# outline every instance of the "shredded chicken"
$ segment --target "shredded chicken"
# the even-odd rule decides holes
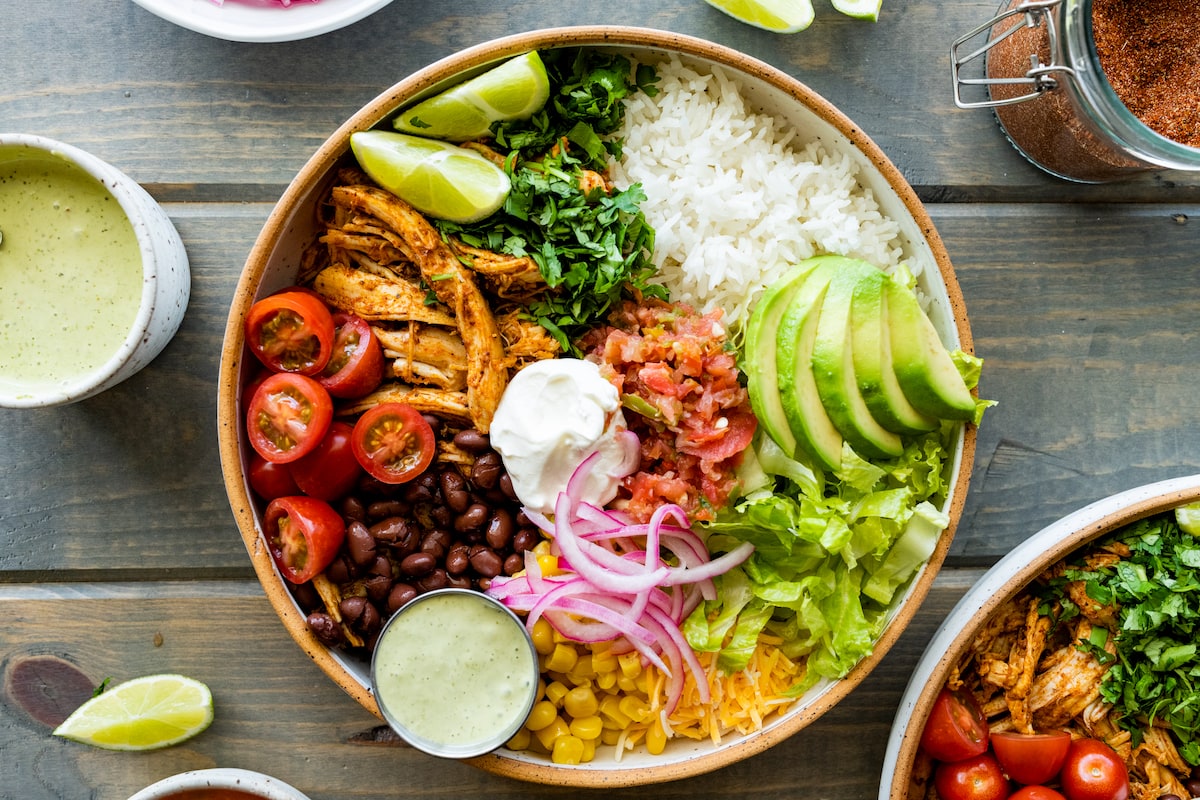
[[[457,331],[433,326],[423,326],[411,323],[405,326],[393,329],[380,326],[372,327],[384,350],[384,356],[393,360],[392,374],[406,383],[429,384],[449,391],[463,391],[467,384],[467,352]]]
[[[344,402],[339,405],[336,413],[340,416],[355,416],[383,403],[392,402],[406,403],[422,413],[429,413],[446,419],[463,426],[472,425],[472,418],[465,392],[459,392],[423,387],[415,387],[395,382],[382,384],[376,391],[364,397]]]
[[[323,296],[330,305],[371,321],[412,321],[451,327],[455,327],[455,318],[442,307],[427,304],[425,294],[418,285],[402,280],[389,280],[367,271],[355,269],[343,264],[334,264],[319,272],[314,281],[314,289]]]

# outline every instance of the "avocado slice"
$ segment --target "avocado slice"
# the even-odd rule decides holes
[[[822,306],[812,353],[812,369],[818,393],[830,419],[851,447],[865,457],[893,458],[903,454],[903,443],[897,434],[884,428],[872,414],[857,383],[853,358],[851,314],[852,299],[857,285],[878,270],[869,264],[855,259],[840,258],[826,261],[821,265],[832,274]]]
[[[886,282],[886,300],[893,367],[898,383],[911,404],[923,413],[943,419],[970,420],[974,418],[976,406],[974,398],[929,319],[921,308],[914,292],[890,277]]]
[[[815,266],[810,260],[795,266],[791,272],[768,287],[755,305],[747,323],[745,341],[747,388],[753,412],[768,435],[789,456],[794,455],[797,445],[780,398],[777,357],[778,343],[777,335],[781,321],[791,302]]]
[[[796,440],[796,454],[805,453],[825,469],[836,470],[841,467],[843,438],[825,410],[816,386],[812,369],[812,355],[824,298],[830,283],[830,274],[825,270],[814,270],[803,283],[801,288],[791,300],[780,322],[777,337],[777,364],[780,399],[789,426]]]
[[[868,263],[854,288],[851,306],[851,345],[855,378],[867,406],[873,416],[885,429],[900,434],[913,434],[934,430],[939,425],[939,420],[923,413],[912,405],[903,393],[893,369],[886,291],[887,275]]]

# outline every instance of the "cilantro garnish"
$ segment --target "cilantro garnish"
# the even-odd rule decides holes
[[[1070,569],[1050,587],[1054,590],[1067,580],[1084,580],[1088,596],[1102,603],[1118,605],[1118,630],[1114,632],[1117,655],[1101,684],[1101,697],[1112,706],[1118,725],[1132,733],[1135,747],[1141,740],[1140,730],[1149,722],[1160,721],[1169,724],[1180,743],[1179,752],[1191,765],[1200,764],[1200,653],[1196,644],[1200,628],[1200,541],[1180,529],[1171,512],[1144,519],[1111,535],[1106,541],[1120,541],[1129,547],[1131,554],[1113,567],[1087,571]],[[1096,654],[1103,653],[1104,633],[1081,645]],[[1076,611],[1070,601],[1059,595],[1066,615]]]

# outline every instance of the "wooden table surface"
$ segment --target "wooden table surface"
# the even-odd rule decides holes
[[[339,798],[570,797],[578,790],[520,784],[404,748],[355,743],[378,722],[332,684],[287,636],[256,581],[224,493],[216,442],[216,381],[225,319],[241,267],[276,198],[316,147],[353,111],[404,75],[464,47],[524,30],[572,24],[628,24],[692,34],[740,49],[790,73],[835,103],[881,146],[925,200],[957,270],[984,370],[980,394],[998,401],[981,428],[966,509],[946,568],[909,629],[873,674],[833,711],[774,749],[710,775],[637,790],[606,791],[618,797],[872,798],[876,793],[888,731],[909,672],[939,621],[984,567],[1043,525],[1104,495],[1200,469],[1200,280],[1200,178],[1168,173],[1109,186],[1081,186],[1053,179],[1029,165],[1008,145],[989,112],[956,110],[949,83],[948,44],[992,14],[996,0],[886,0],[878,24],[851,21],[817,0],[817,20],[807,32],[782,37],[739,24],[698,0],[461,0],[455,3],[397,0],[367,20],[337,32],[294,43],[241,45],[176,28],[127,0],[0,0],[0,129],[46,135],[88,149],[130,174],[166,206],[192,259],[192,301],[177,337],[152,365],[120,386],[79,405],[0,414],[0,799],[122,799],[154,780],[188,769],[230,765],[272,773],[318,800]],[[90,682],[177,671],[208,682],[216,698],[216,721],[206,733],[181,746],[146,754],[110,753],[59,740],[17,700],[22,681],[48,659],[76,667]],[[69,703],[70,697],[43,697],[41,706]]]

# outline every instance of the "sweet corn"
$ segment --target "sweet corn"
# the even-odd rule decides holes
[[[620,698],[613,695],[609,695],[599,701],[599,710],[601,714],[606,720],[605,727],[615,727],[621,729],[628,727],[631,722],[631,718],[620,709]]]
[[[588,686],[577,686],[566,694],[561,707],[571,716],[576,719],[595,715],[599,707],[599,703],[593,691]]]
[[[637,652],[623,653],[617,659],[623,675],[629,678],[635,678],[642,670],[640,656]]]
[[[578,651],[572,646],[568,644],[556,644],[553,650],[545,659],[543,665],[544,669],[551,672],[566,673],[574,666],[578,659]]]
[[[593,658],[591,654],[587,653],[583,653],[578,655],[575,665],[568,672],[568,676],[572,683],[578,686],[582,684],[589,683],[595,672],[593,665]]]
[[[616,689],[617,685],[617,679],[618,671],[614,671],[602,672],[597,675],[596,683],[599,688],[607,692]]]
[[[530,730],[526,727],[518,731],[506,744],[509,750],[520,751],[528,749],[532,741],[532,735]]]
[[[550,700],[542,700],[535,704],[530,713],[526,721],[525,726],[528,730],[535,732],[539,732],[552,724],[558,717],[556,706]]]
[[[596,740],[583,740],[583,753],[581,758],[581,762],[584,763],[590,762],[595,758]]]
[[[620,690],[628,694],[633,693],[637,691],[637,683],[635,678],[627,676],[621,672],[617,677],[617,685]]]
[[[570,733],[574,736],[585,741],[589,740],[593,741],[600,737],[603,728],[603,724],[600,717],[595,715],[575,718],[570,722],[569,727]]]
[[[569,734],[558,737],[553,744],[551,759],[556,764],[576,765],[581,763],[584,751],[584,745],[582,739]]]
[[[647,702],[637,697],[631,695],[627,695],[618,701],[618,709],[633,722],[641,722],[649,715],[649,706]]]
[[[543,577],[549,577],[560,573],[559,565],[557,556],[549,554],[540,554],[535,557]]]
[[[535,623],[531,632],[531,636],[535,649],[539,654],[544,656],[550,654],[553,650],[555,645],[554,640],[554,632],[553,628],[547,620],[543,618],[539,618]]]
[[[601,733],[600,740],[601,744],[608,746],[613,746],[617,744],[620,739],[622,733],[621,729],[605,727]]]
[[[611,672],[617,669],[619,664],[617,656],[613,654],[607,649],[601,650],[593,650],[592,659],[592,668],[598,673]]]
[[[558,708],[562,708],[565,699],[572,690],[568,688],[565,684],[559,681],[554,681],[546,686],[545,693],[545,697]]]
[[[660,719],[655,719],[646,733],[645,741],[648,752],[654,755],[659,755],[664,751],[667,739]]]
[[[556,716],[549,725],[533,732],[534,737],[549,751],[552,751],[556,740],[561,737],[570,735],[569,728],[566,722],[560,717]]]

